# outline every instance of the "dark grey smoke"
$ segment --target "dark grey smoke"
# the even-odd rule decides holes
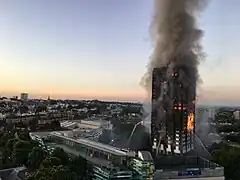
[[[142,80],[142,85],[146,88],[148,92],[151,92],[151,86],[152,72],[154,68],[158,68],[162,67],[167,66],[171,73],[173,67],[180,65],[186,66],[185,71],[186,72],[182,72],[183,76],[182,81],[187,81],[186,85],[187,84],[191,83],[195,85],[199,78],[198,71],[198,66],[200,61],[204,59],[204,54],[201,47],[200,40],[203,34],[203,31],[197,28],[197,16],[200,11],[205,7],[207,0],[155,0],[154,6],[155,8],[155,12],[152,24],[150,28],[151,35],[153,40],[155,44],[154,50],[149,63],[147,67],[147,71]]]

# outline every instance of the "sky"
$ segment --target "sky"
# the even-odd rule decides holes
[[[149,27],[153,14],[153,1],[139,0],[36,0],[0,0],[0,95],[18,95],[22,92],[28,92],[31,97],[40,97],[45,98],[50,94],[52,98],[86,99],[137,100],[142,100],[147,96],[144,90],[139,84],[141,78],[146,70],[146,66],[153,49],[149,33]],[[238,19],[240,15],[238,8],[240,4],[240,0],[211,0],[205,11],[199,15],[199,27],[205,31],[202,43],[207,56],[205,61],[201,63],[199,70],[203,82],[199,87],[199,101],[207,103],[238,103],[240,86],[238,82],[240,61],[238,62],[240,42],[240,25]]]

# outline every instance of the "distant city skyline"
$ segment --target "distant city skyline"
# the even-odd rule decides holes
[[[119,1],[105,0],[101,1],[93,0],[84,0],[80,1],[72,0],[67,1],[63,0],[34,0],[24,0],[20,1],[14,0],[1,0],[0,15],[0,83],[0,96],[19,96],[21,92],[28,92],[30,97],[45,98],[50,94],[54,99],[88,99],[131,100],[140,101],[145,99],[146,94],[144,90],[139,84],[141,77],[145,73],[148,60],[153,48],[149,35],[149,27],[153,13],[153,2],[144,0],[123,0]],[[240,30],[240,26],[236,20],[240,15],[239,9],[240,1],[236,0],[231,0],[231,4],[224,0],[212,0],[207,8],[199,18],[199,26],[206,32],[202,42],[204,50],[207,54],[206,62],[201,63],[199,70],[203,83],[199,92],[199,101],[203,103],[218,104],[238,104],[240,87],[237,82],[240,75],[238,71],[240,64],[238,60],[239,55],[240,37],[236,36]]]

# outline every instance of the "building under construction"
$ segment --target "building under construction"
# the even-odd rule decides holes
[[[194,149],[194,138],[195,124],[194,120],[195,114],[195,107],[196,85],[196,81],[194,83],[187,79],[192,73],[186,74],[190,69],[183,66],[179,66],[174,68],[169,71],[169,68],[164,67],[162,68],[156,68],[153,70],[152,83],[152,109],[151,132],[151,136],[152,148],[153,156],[157,156],[161,154],[184,154]]]

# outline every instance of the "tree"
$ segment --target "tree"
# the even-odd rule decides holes
[[[227,179],[238,180],[240,175],[240,155],[239,148],[231,147],[223,143],[221,148],[214,151],[213,152],[213,157],[215,162],[220,165],[224,167],[224,174]]]
[[[26,129],[25,131],[22,131],[18,133],[19,140],[20,139],[26,141],[30,141],[31,139],[29,135],[29,133]]]
[[[85,104],[84,102],[78,102],[78,104],[77,109],[81,109],[87,106]]]
[[[55,148],[51,155],[52,157],[56,157],[60,159],[62,164],[65,165],[67,165],[69,161],[69,158],[67,153],[61,148]]]
[[[134,113],[139,114],[141,112],[141,108],[139,107],[131,106],[127,106],[123,108],[120,114],[121,115],[125,115],[130,113]]]
[[[37,119],[34,119],[29,121],[29,126],[31,130],[31,131],[35,131],[37,127]]]
[[[67,108],[69,110],[71,110],[73,107],[70,103]]]
[[[50,100],[50,104],[52,105],[56,105],[57,103],[57,101],[55,100]]]
[[[14,145],[13,153],[13,157],[15,161],[16,165],[22,165],[27,163],[28,159],[28,155],[31,151],[32,147],[32,144],[28,141],[18,140],[20,141],[17,141]]]
[[[39,169],[33,173],[28,177],[27,176],[27,180],[77,180],[77,176],[76,173],[71,172],[67,166],[59,165],[60,166],[55,166],[48,168],[41,168]]]
[[[50,125],[51,129],[56,130],[61,129],[61,126],[59,121],[57,120],[55,120],[51,122]]]
[[[4,132],[0,134],[0,146],[3,147],[5,146],[9,139],[15,138],[14,137],[14,132],[10,133],[8,132]]]
[[[85,177],[86,175],[87,166],[87,162],[86,159],[85,159],[80,156],[77,157],[72,160],[71,161],[69,164],[69,169],[73,172],[75,172],[78,176]]]
[[[21,107],[20,105],[19,110],[21,114],[27,113],[29,109],[28,110],[28,106],[24,105],[22,106]]]
[[[32,170],[34,170],[38,168],[44,159],[45,159],[46,155],[45,151],[38,147],[34,147],[30,153],[29,154],[28,159],[28,163],[27,163],[29,168]]]
[[[59,165],[61,166],[56,166],[54,169],[54,171],[52,171],[52,175],[53,179],[60,180],[76,180],[77,178],[77,177],[76,173],[72,172],[71,172],[67,166]]]
[[[14,148],[14,144],[19,140],[15,138],[12,139],[9,139],[7,142],[5,147],[2,153],[2,156],[3,164],[7,164],[12,163],[13,159],[13,153],[12,153]]]
[[[61,160],[59,158],[55,157],[48,157],[44,160],[43,160],[40,166],[40,167],[45,168],[49,168],[49,167],[61,165]]]
[[[232,134],[225,136],[225,139],[232,142],[239,143],[240,143],[240,135],[237,135]]]

